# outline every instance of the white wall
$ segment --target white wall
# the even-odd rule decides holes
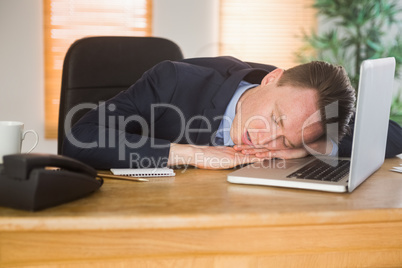
[[[0,0],[0,120],[17,120],[25,123],[25,129],[33,129],[37,131],[40,137],[40,142],[34,152],[47,153],[57,153],[57,140],[44,140],[44,110],[43,51],[42,0]],[[177,43],[181,47],[185,57],[208,56],[213,56],[217,55],[218,21],[218,0],[154,0],[154,19],[153,23],[154,31],[153,35],[167,38]],[[23,148],[24,152],[33,141],[33,137],[27,137]]]
[[[0,47],[0,120],[13,120],[25,122],[25,129],[35,129],[38,133],[40,137],[40,142],[34,152],[45,152],[56,153],[56,140],[44,140],[44,102],[43,59],[42,0],[0,0],[0,34],[1,38]],[[24,143],[23,152],[33,141],[33,137],[27,137]]]
[[[219,15],[219,0],[153,0],[153,35],[167,38],[177,43],[182,49],[185,58],[208,56],[218,56],[218,39],[219,29],[218,25]]]

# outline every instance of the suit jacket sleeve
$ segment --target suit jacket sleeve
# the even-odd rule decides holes
[[[63,146],[63,154],[81,161],[97,169],[149,167],[161,167],[166,166],[170,148],[170,141],[150,137],[149,132],[152,128],[151,121],[157,120],[163,111],[157,110],[154,114],[151,110],[151,104],[161,102],[168,103],[174,93],[176,82],[176,73],[174,65],[170,62],[166,61],[154,67],[145,73],[142,78],[128,89],[102,104],[97,108],[88,112],[72,127],[70,133],[66,135]]]
[[[394,121],[390,120],[389,123],[388,135],[387,139],[385,157],[390,158],[402,153],[402,128]],[[351,155],[353,136],[353,132],[354,120],[351,120],[350,126],[351,128],[351,133],[343,138],[339,145],[339,157],[350,157]]]

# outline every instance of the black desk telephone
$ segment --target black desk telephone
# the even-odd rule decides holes
[[[104,181],[96,179],[96,170],[76,160],[70,158],[57,155],[41,154],[15,154],[3,156],[3,163],[0,167],[0,206],[5,206],[19,209],[35,211],[78,199],[91,193],[100,188]]]

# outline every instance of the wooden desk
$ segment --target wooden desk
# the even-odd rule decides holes
[[[402,164],[402,159],[389,159],[381,169],[351,194],[340,194],[269,187],[233,185],[226,182],[226,174],[231,171],[196,170],[178,171],[174,182],[137,183],[128,181],[107,180],[99,191],[88,197],[68,204],[34,213],[0,207],[0,267],[26,266],[35,267],[250,267],[402,267],[402,175],[387,170],[392,166]]]

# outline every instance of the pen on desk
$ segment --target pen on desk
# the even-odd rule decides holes
[[[127,180],[141,182],[147,182],[150,180],[143,178],[127,176],[121,176],[109,174],[99,173],[97,173],[97,176],[104,178],[116,179]]]

